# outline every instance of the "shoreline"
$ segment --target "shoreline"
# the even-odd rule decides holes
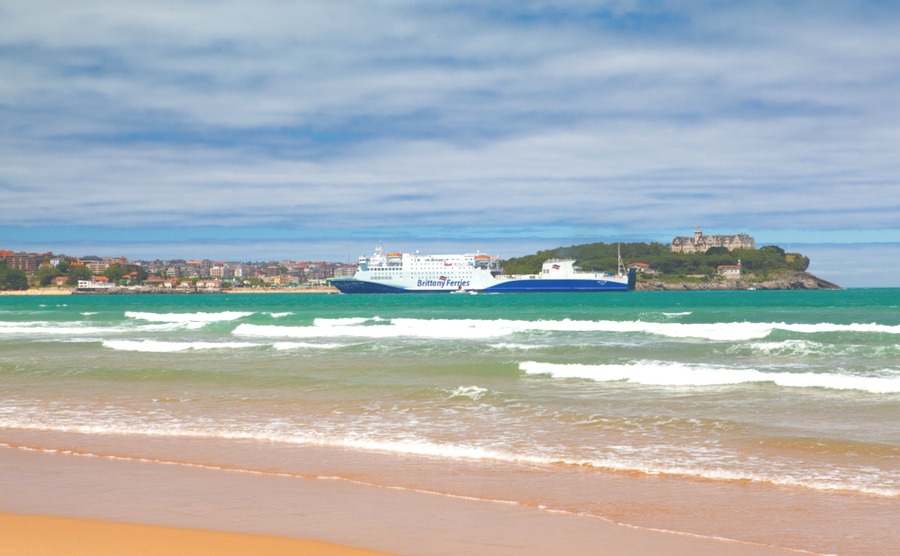
[[[642,278],[636,282],[634,291],[749,291],[758,290],[781,291],[806,290],[841,290],[841,286],[826,281],[806,272],[784,273],[769,280],[758,281],[745,279],[732,280],[726,279],[691,282],[687,281],[671,282],[649,278]],[[332,286],[258,287],[247,287],[216,290],[188,290],[164,289],[157,287],[120,287],[87,289],[51,287],[0,291],[0,296],[63,295],[134,295],[243,294],[340,293],[338,289]]]
[[[808,552],[706,536],[625,525],[602,519],[545,511],[535,506],[442,495],[415,489],[394,489],[323,477],[302,477],[220,468],[162,464],[146,459],[133,460],[114,457],[84,457],[68,453],[16,448],[0,445],[0,482],[5,494],[1,503],[0,530],[14,529],[21,545],[32,548],[56,520],[43,521],[39,516],[76,517],[76,523],[100,527],[83,552],[65,551],[73,556],[116,554],[97,549],[143,545],[143,538],[186,535],[189,540],[211,535],[211,542],[228,542],[228,533],[256,536],[240,542],[279,543],[300,548],[291,542],[324,542],[329,550],[343,548],[345,552],[286,552],[282,554],[326,554],[330,556],[361,556],[415,554],[419,556],[448,556],[461,553],[494,556],[559,553],[571,556],[669,554],[675,556],[711,556],[726,553],[732,556],[773,556]],[[259,545],[233,554],[275,554]],[[149,546],[142,553],[150,556],[178,554]],[[27,554],[50,556],[61,551],[32,551]],[[184,554],[227,553],[186,549]],[[117,534],[135,534],[122,542]],[[30,529],[9,525],[14,523],[29,525]]]
[[[762,290],[781,291],[804,290],[842,290],[841,286],[824,280],[806,272],[796,272],[794,273],[785,273],[767,280],[739,279],[725,279],[709,280],[693,282],[689,281],[671,282],[649,278],[639,279],[636,284],[635,291],[728,291],[739,290],[743,291]]]
[[[48,288],[30,288],[26,290],[8,290],[0,291],[0,297],[7,296],[13,297],[20,296],[66,296],[71,295],[72,289],[64,288],[66,289]]]
[[[239,288],[214,291],[168,291],[164,290],[156,291],[130,291],[120,288],[113,291],[91,290],[79,290],[75,288],[31,288],[27,290],[12,290],[0,291],[0,297],[7,296],[13,297],[24,296],[58,296],[81,295],[184,295],[199,294],[204,295],[227,294],[238,294],[242,295],[253,294],[309,294],[313,293],[326,294],[340,293],[336,288],[324,286],[317,286],[313,287],[281,288]]]

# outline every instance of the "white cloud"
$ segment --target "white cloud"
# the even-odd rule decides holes
[[[330,226],[348,230],[375,215],[386,226],[479,226],[488,215],[511,227],[569,222],[577,226],[615,225],[625,232],[700,225],[746,229],[875,230],[896,228],[900,127],[898,10],[893,4],[861,1],[780,3],[662,2],[283,2],[18,2],[0,11],[0,204],[16,207],[4,224],[33,227],[52,213],[58,223],[102,222],[113,225],[206,225],[226,219],[236,225]]]

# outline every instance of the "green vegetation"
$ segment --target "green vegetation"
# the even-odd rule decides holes
[[[125,265],[118,263],[114,263],[106,269],[103,275],[110,279],[110,283],[121,283],[130,273],[136,273],[134,281],[137,282],[142,282],[148,278],[148,273],[138,265]]]
[[[67,286],[76,286],[79,280],[89,280],[94,277],[89,268],[77,262],[72,258],[66,258],[55,266],[51,266],[50,261],[45,259],[39,268],[30,276],[31,286],[38,287],[45,287],[51,284],[54,278],[65,277]],[[147,278],[148,273],[138,265],[131,264],[125,265],[118,263],[114,263],[107,268],[103,275],[110,279],[111,283],[118,284],[130,278],[135,282],[141,282]]]
[[[766,246],[756,250],[740,250],[730,251],[722,247],[711,248],[705,253],[691,254],[673,253],[667,244],[655,243],[633,243],[611,244],[600,243],[586,244],[541,251],[533,255],[510,259],[503,262],[504,272],[510,274],[530,274],[539,272],[544,261],[551,258],[572,258],[585,270],[607,271],[611,272],[617,270],[617,254],[620,247],[623,261],[626,265],[637,262],[647,264],[657,273],[653,279],[676,282],[708,279],[717,275],[717,266],[722,265],[735,265],[740,261],[744,273],[750,273],[760,280],[779,273],[805,271],[809,264],[809,259],[801,254],[787,253],[778,246]]]
[[[35,273],[34,279],[37,285],[42,286],[47,286],[51,284],[53,278],[64,275],[63,271],[57,266],[51,266],[49,264],[40,266]]]
[[[0,259],[0,290],[24,290],[28,289],[28,283],[26,273],[20,270],[9,268],[6,261]]]
[[[68,277],[66,284],[70,286],[77,286],[79,280],[90,280],[94,277],[91,272],[87,267],[70,265],[67,269],[66,274]]]

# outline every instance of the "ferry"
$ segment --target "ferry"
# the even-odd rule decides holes
[[[541,273],[530,275],[504,275],[498,267],[498,256],[482,254],[421,255],[417,253],[384,253],[382,247],[377,247],[373,255],[360,257],[357,270],[352,277],[330,278],[329,283],[343,293],[483,293],[504,292],[600,292],[633,290],[635,285],[635,269],[625,271],[620,258],[618,273],[586,272],[575,266],[574,259],[550,259],[543,263]]]

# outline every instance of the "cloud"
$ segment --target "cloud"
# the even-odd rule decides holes
[[[734,3],[645,1],[403,2],[119,2],[39,0],[0,7],[0,203],[17,208],[4,214],[4,225],[32,229],[51,217],[57,225],[190,228],[219,225],[330,229],[337,235],[376,228],[407,229],[410,237],[436,226],[477,229],[487,221],[513,238],[522,227],[553,237],[562,226],[578,237],[612,227],[627,235],[705,226],[728,230],[890,231],[897,228],[900,130],[898,8],[895,3],[871,1]]]

